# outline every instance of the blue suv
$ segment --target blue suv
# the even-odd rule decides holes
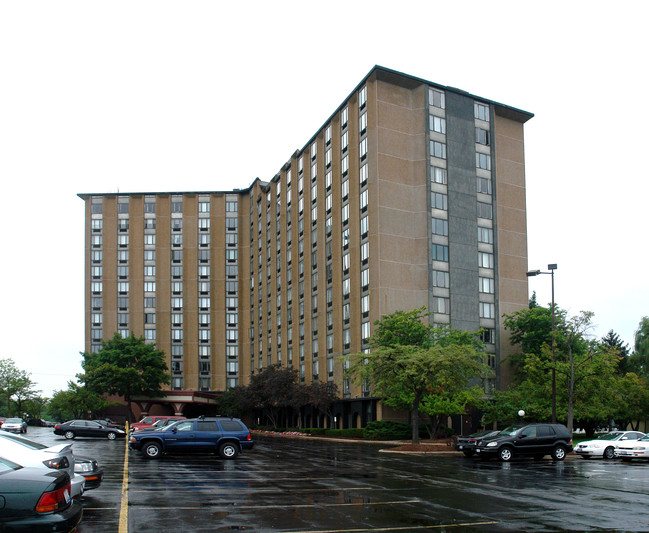
[[[241,420],[235,418],[215,417],[201,417],[194,419],[182,420],[156,430],[142,430],[132,433],[129,439],[129,447],[142,452],[147,459],[157,459],[166,453],[180,453],[217,452],[223,459],[230,459],[235,457],[243,450],[252,449],[254,444],[249,430]]]

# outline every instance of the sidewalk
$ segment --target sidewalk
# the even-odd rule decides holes
[[[266,436],[280,438],[291,438],[324,441],[342,443],[369,444],[377,446],[386,446],[378,451],[384,453],[389,453],[423,455],[438,454],[461,454],[461,452],[456,451],[452,445],[448,445],[446,440],[421,440],[419,444],[412,444],[410,440],[369,440],[357,438],[345,437],[338,437],[316,436],[293,432],[282,433],[251,430],[252,435]]]

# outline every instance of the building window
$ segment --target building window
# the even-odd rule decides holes
[[[342,206],[341,213],[342,225],[347,224],[349,219],[349,204],[344,204],[346,205]]]
[[[443,109],[445,108],[445,93],[441,91],[430,88],[429,91],[429,104],[435,107]]]
[[[446,159],[446,144],[436,141],[430,140],[430,152],[431,156],[442,159]]]
[[[489,154],[476,153],[476,167],[482,169],[487,170],[491,170],[491,158]]]
[[[443,219],[432,218],[432,233],[437,235],[448,236],[448,221]]]
[[[367,130],[367,113],[362,113],[359,118],[359,133],[362,134]]]
[[[367,155],[367,147],[368,145],[367,140],[367,136],[360,141],[359,146],[359,156],[362,161]]]
[[[432,260],[437,261],[448,262],[449,258],[448,251],[448,246],[444,245],[434,244],[432,246]]]
[[[447,201],[447,195],[442,193],[432,192],[431,195],[431,204],[432,208],[436,209],[445,210],[445,212],[448,208]]]
[[[493,217],[493,211],[492,204],[484,203],[479,201],[477,204],[478,210],[477,208],[479,218],[492,219]]]
[[[349,193],[349,181],[350,180],[346,179],[342,181],[341,186],[341,195],[343,200],[347,200]]]
[[[495,303],[479,302],[479,314],[480,318],[492,319],[495,318]]]
[[[478,242],[490,244],[493,244],[493,229],[489,228],[478,227]]]
[[[436,287],[449,288],[449,273],[445,271],[433,270],[432,276],[433,278],[433,286]]]
[[[492,294],[496,291],[494,291],[495,285],[493,278],[479,277],[479,291],[483,293],[487,293]]]
[[[369,258],[369,244],[370,243],[366,242],[361,245],[361,262],[362,264],[366,264]]]
[[[361,286],[362,290],[367,290],[369,287],[369,269],[367,268],[362,270],[361,271]]]
[[[430,114],[429,119],[429,124],[430,130],[442,134],[446,134],[446,122],[444,118],[435,116]]]
[[[363,191],[360,193],[359,204],[360,209],[362,212],[366,210],[368,205],[368,191],[367,189]]]
[[[477,192],[480,193],[492,195],[492,183],[490,178],[485,178],[477,177]]]
[[[494,257],[492,253],[483,252],[479,252],[478,256],[479,262],[479,267],[483,268],[494,269]]]
[[[347,126],[348,120],[348,109],[346,106],[345,108],[341,110],[340,116],[340,120],[341,128],[345,128]]]
[[[479,144],[486,145],[490,145],[490,136],[489,138],[490,132],[482,128],[476,127],[475,130],[475,142]]]
[[[341,152],[345,152],[347,150],[348,146],[348,131],[344,131],[341,136]]]
[[[359,181],[361,186],[366,184],[367,183],[368,175],[368,168],[367,164],[364,164],[364,165],[360,167],[359,174]]]
[[[450,302],[449,298],[435,297],[433,300],[433,312],[441,314],[450,314]]]
[[[481,104],[477,103],[474,103],[474,118],[488,122],[490,120],[489,115],[489,109],[488,105]]]
[[[367,102],[367,87],[365,86],[361,88],[358,94],[358,101],[359,109],[363,109],[365,106]]]
[[[480,331],[480,340],[485,343],[492,344],[496,343],[495,342],[495,330],[492,328],[482,328]]]
[[[347,174],[348,170],[348,156],[346,155],[342,158],[341,163],[341,173],[344,177]]]

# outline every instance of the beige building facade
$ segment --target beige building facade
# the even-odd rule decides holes
[[[477,332],[481,327],[496,378],[485,384],[487,390],[507,382],[506,366],[500,365],[511,350],[500,317],[528,305],[524,143],[524,124],[533,114],[378,66],[374,67],[309,141],[267,181],[255,180],[247,190],[219,191],[79,194],[86,204],[86,350],[93,351],[116,332],[140,335],[166,352],[172,375],[172,390],[219,391],[247,383],[251,374],[276,363],[296,367],[303,382],[335,381],[348,408],[341,416],[344,425],[358,425],[380,414],[369,388],[346,379],[340,355],[367,350],[374,322],[392,311],[428,307],[434,321]]]

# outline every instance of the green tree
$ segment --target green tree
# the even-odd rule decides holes
[[[94,353],[84,351],[82,366],[84,373],[78,376],[79,380],[86,385],[88,391],[98,394],[115,394],[123,397],[128,405],[129,420],[133,419],[131,405],[133,396],[143,396],[152,397],[158,395],[162,392],[162,385],[169,384],[171,379],[166,365],[164,353],[156,348],[154,344],[147,344],[143,337],[136,337],[132,334],[128,337],[124,338],[116,332],[114,337],[107,341],[102,341],[101,349]]]
[[[629,370],[629,361],[630,349],[628,343],[625,343],[614,330],[611,329],[601,340],[601,344],[617,350],[619,362],[617,372],[622,375],[626,374]]]
[[[32,381],[29,374],[24,370],[17,368],[14,361],[10,357],[5,359],[0,359],[0,392],[7,409],[7,416],[14,414],[21,417],[23,416],[22,407],[22,402],[27,399],[35,395],[38,391],[33,390],[35,385]],[[12,401],[18,404],[16,410],[12,409]]]
[[[369,380],[375,393],[381,396],[383,402],[392,407],[410,411],[412,421],[412,443],[419,443],[419,416],[420,408],[436,417],[443,408],[451,408],[452,399],[457,395],[465,394],[471,381],[486,377],[491,373],[479,350],[482,345],[475,334],[440,326],[432,326],[424,323],[424,308],[408,311],[398,311],[376,322],[377,328],[370,341],[371,353],[356,353],[344,357],[349,363],[348,373],[357,381]]]
[[[97,414],[111,404],[101,395],[89,391],[87,387],[82,386],[70,381],[67,390],[55,391],[52,398],[47,405],[47,412],[50,417],[60,421],[79,418],[86,418],[92,413]]]
[[[503,325],[510,333],[510,342],[520,348],[520,352],[509,356],[509,360],[516,373],[516,378],[519,383],[525,379],[524,371],[527,354],[534,354],[538,356],[542,354],[544,346],[552,346],[552,307],[541,307],[536,304],[508,315],[504,315]],[[555,347],[557,343],[556,336],[565,318],[565,312],[555,307]]]
[[[250,383],[245,389],[246,402],[250,407],[260,409],[274,427],[278,427],[280,412],[284,409],[295,409],[295,402],[298,391],[299,382],[297,370],[292,368],[282,368],[280,364],[276,364],[267,367],[251,377]]]
[[[649,383],[646,378],[639,376],[634,373],[629,373],[617,379],[617,385],[615,389],[614,412],[612,416],[621,428],[629,425],[635,430],[639,429],[641,420],[646,422],[649,411]]]
[[[335,383],[326,381],[328,382],[314,382],[307,386],[306,388],[308,396],[308,403],[312,405],[329,420],[333,419],[332,408],[339,396],[338,392],[338,388]]]
[[[629,369],[638,374],[644,376],[649,377],[649,317],[643,317],[640,322],[634,336],[634,351],[629,360]]]

